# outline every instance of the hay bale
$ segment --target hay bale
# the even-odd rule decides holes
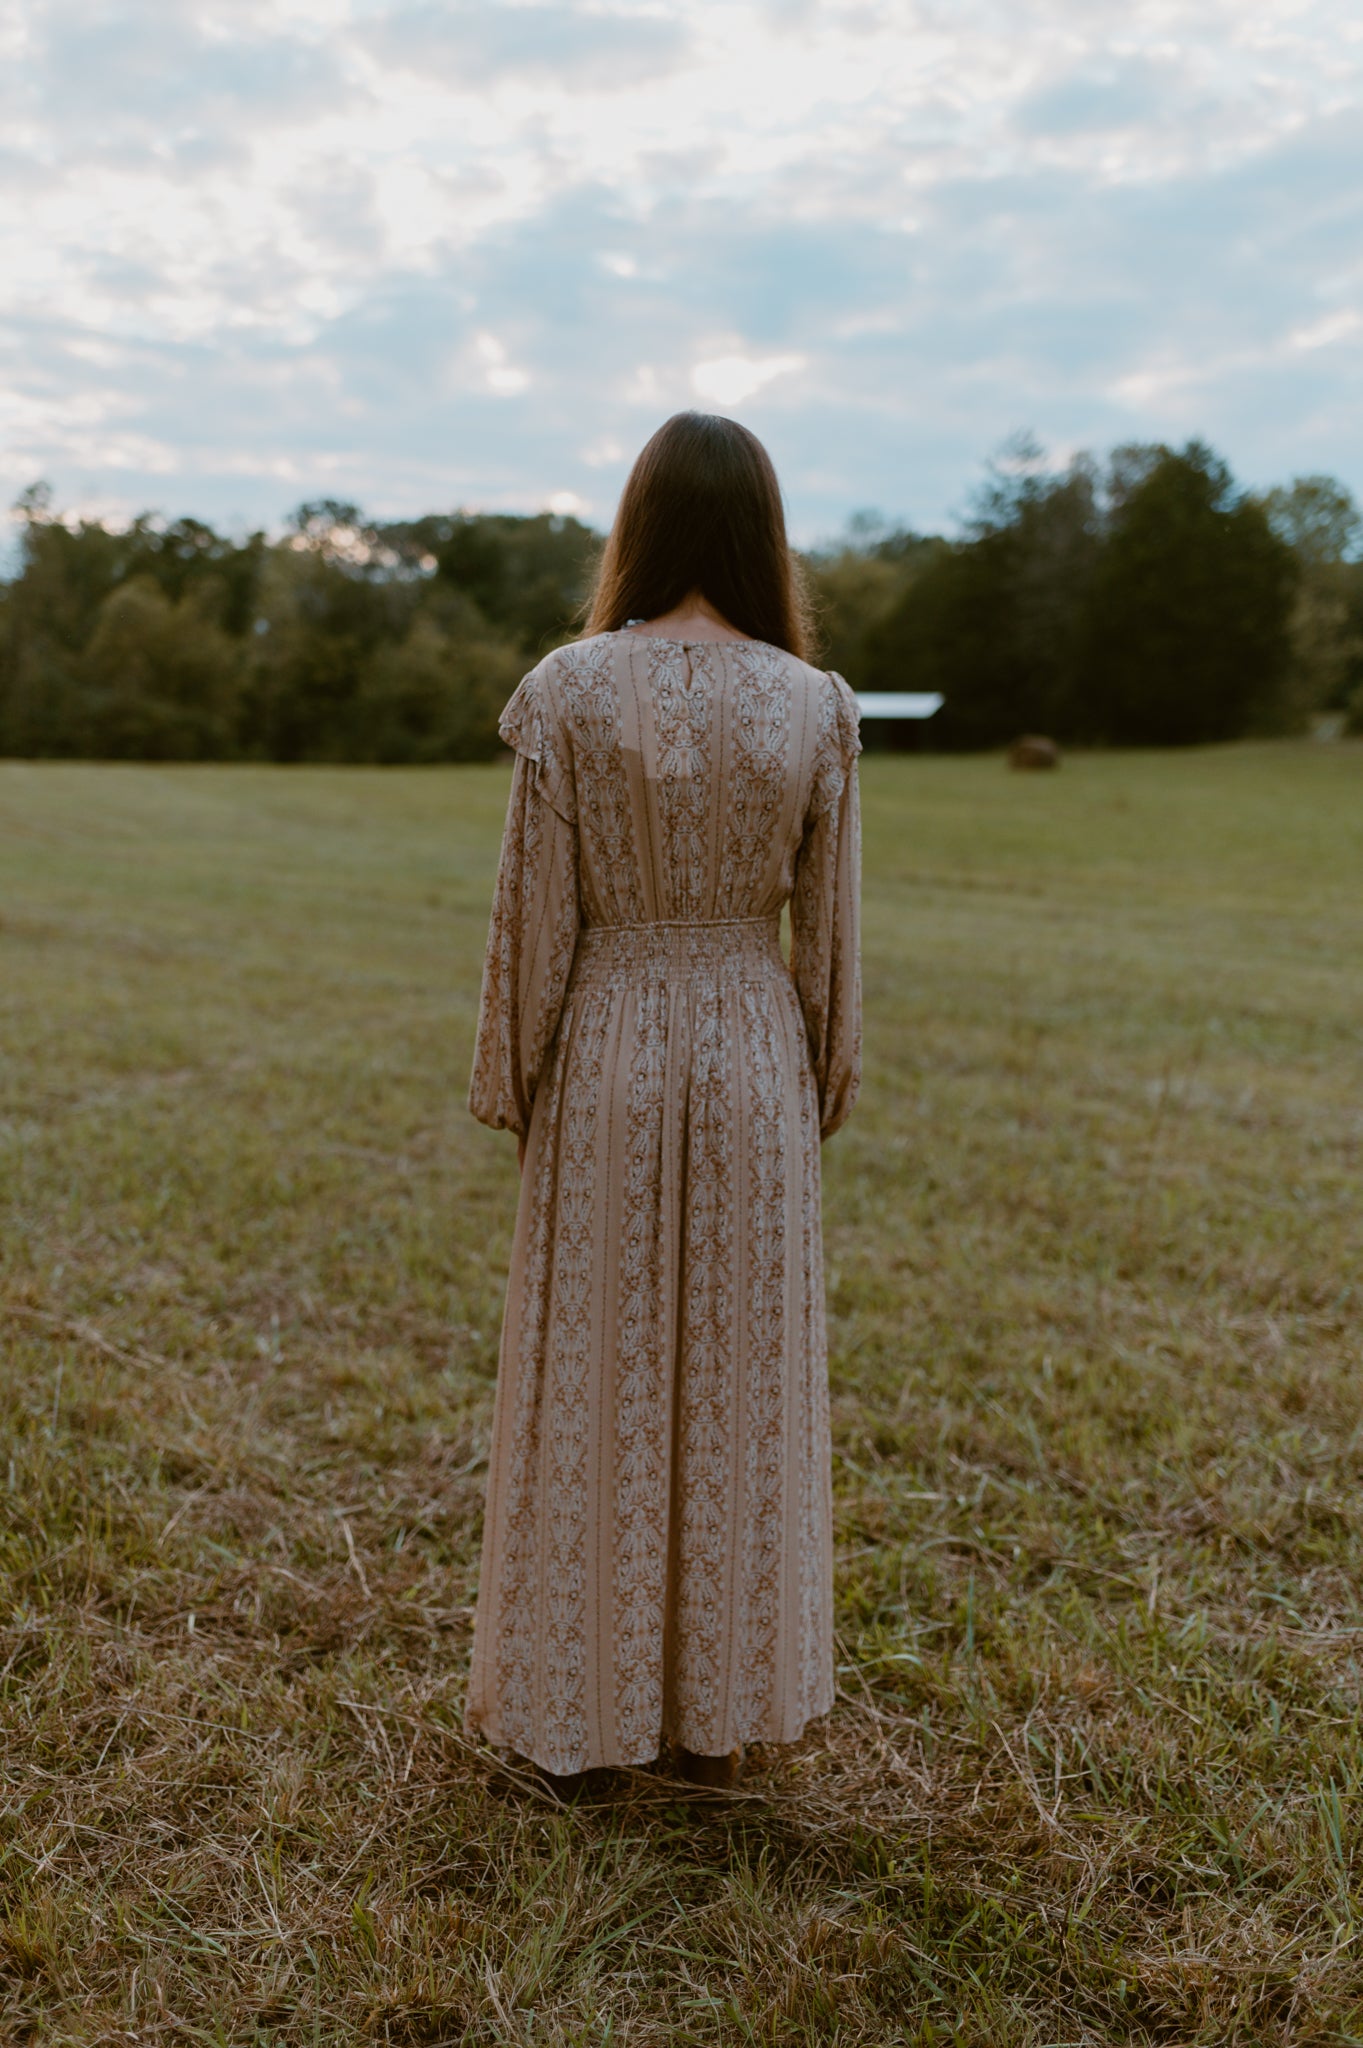
[[[1060,751],[1055,742],[1047,737],[1039,735],[1023,735],[1012,741],[1007,750],[1008,767],[1017,770],[1048,770],[1060,766]]]

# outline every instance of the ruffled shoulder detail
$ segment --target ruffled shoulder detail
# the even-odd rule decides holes
[[[841,797],[854,762],[862,749],[859,727],[859,711],[854,694],[840,673],[829,671],[822,677],[827,686],[821,693],[819,716],[808,816],[818,816]]]
[[[506,744],[535,763],[537,791],[558,814],[570,823],[577,819],[571,755],[545,661],[523,677],[500,715],[498,733]]]

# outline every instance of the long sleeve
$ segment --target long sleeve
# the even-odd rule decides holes
[[[534,1097],[558,1026],[579,923],[577,836],[572,783],[561,740],[551,731],[551,708],[544,703],[537,670],[519,685],[498,727],[516,755],[493,901],[482,982],[474,1059],[468,1101],[473,1116],[492,1127],[527,1133]]]
[[[841,677],[831,673],[832,693],[827,703],[801,845],[797,853],[791,904],[792,970],[809,1038],[820,1109],[820,1137],[827,1138],[845,1122],[856,1100],[860,1082],[862,1027],[860,960],[860,873],[861,845],[857,759],[860,749],[855,697]]]

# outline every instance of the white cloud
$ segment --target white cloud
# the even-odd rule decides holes
[[[1331,346],[1350,340],[1363,330],[1363,313],[1353,308],[1340,310],[1293,329],[1288,336],[1289,348],[1299,351],[1310,351]]]
[[[1193,366],[1181,363],[1165,363],[1131,371],[1116,379],[1112,388],[1113,396],[1124,405],[1138,411],[1150,412],[1185,402],[1190,389],[1200,384],[1208,374],[1207,366]]]
[[[475,336],[474,351],[482,365],[482,378],[487,390],[499,397],[515,396],[525,391],[531,381],[528,372],[508,362],[505,345],[494,335],[484,332]]]
[[[607,435],[580,450],[580,459],[590,468],[599,468],[618,464],[624,461],[626,453],[623,443],[613,435]]]
[[[665,401],[664,382],[653,364],[639,364],[622,389],[623,402],[632,407],[662,405]]]
[[[755,395],[776,379],[804,367],[806,358],[801,355],[789,354],[760,358],[734,353],[697,362],[691,373],[691,384],[697,395],[723,408],[736,407]]]
[[[1295,468],[1335,467],[1363,442],[1358,255],[1363,222],[1363,24],[1347,0],[1018,0],[820,0],[233,0],[21,0],[0,19],[0,379],[6,477],[49,473],[68,502],[122,489],[156,502],[172,478],[182,508],[262,520],[320,485],[393,512],[444,502],[539,505],[549,485],[588,502],[666,412],[695,402],[750,409],[782,465],[797,529],[816,530],[866,502],[932,524],[946,517],[988,447],[1021,425],[1065,446],[1203,430],[1255,481]]]

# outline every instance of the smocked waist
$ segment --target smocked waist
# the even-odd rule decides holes
[[[780,914],[722,919],[660,919],[629,923],[590,923],[579,930],[572,974],[573,983],[622,985],[676,979],[763,980],[776,971],[787,972],[780,944]]]
[[[652,932],[664,930],[698,931],[715,929],[740,931],[750,928],[779,927],[779,912],[761,915],[730,918],[664,918],[625,922],[589,922],[581,927],[581,932]]]

